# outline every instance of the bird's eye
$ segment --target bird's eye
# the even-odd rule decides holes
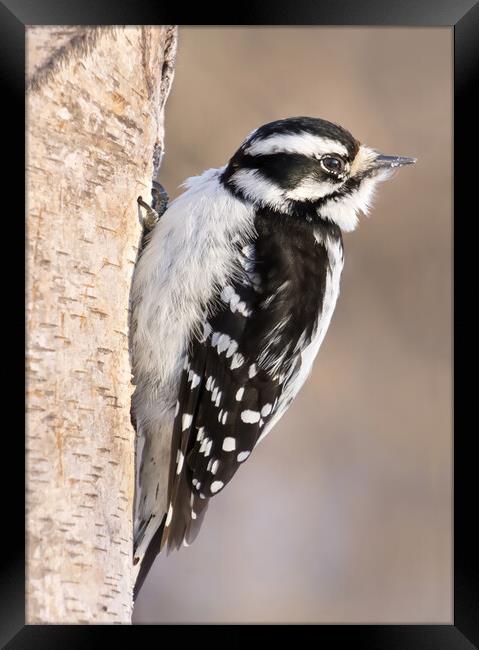
[[[343,159],[339,157],[335,156],[331,156],[323,156],[320,161],[323,168],[329,173],[337,175],[341,174],[345,168],[345,163]]]

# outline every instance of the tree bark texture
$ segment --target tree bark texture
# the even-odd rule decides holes
[[[132,518],[134,487],[134,431],[130,422],[131,379],[128,346],[129,289],[141,232],[136,198],[140,193],[149,200],[152,180],[157,175],[163,148],[163,110],[173,76],[177,29],[169,26],[119,27],[27,27],[27,305],[27,623],[129,623],[132,617]]]

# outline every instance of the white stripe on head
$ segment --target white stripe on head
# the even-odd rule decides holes
[[[335,188],[340,186],[343,182],[342,180],[338,182],[330,181],[319,182],[311,177],[305,179],[292,190],[287,191],[284,193],[284,197],[290,200],[296,201],[309,200],[317,200],[333,192]]]
[[[250,169],[240,169],[231,176],[230,182],[241,191],[244,196],[251,201],[266,204],[278,210],[288,211],[288,202],[284,197],[284,191],[278,186],[264,177],[258,170]]]
[[[255,141],[245,148],[245,153],[251,155],[256,155],[282,153],[295,153],[310,156],[320,156],[326,154],[336,154],[348,156],[348,152],[345,146],[336,140],[325,138],[306,132],[300,133],[288,134],[275,134],[263,139]]]

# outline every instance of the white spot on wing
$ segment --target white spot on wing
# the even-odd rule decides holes
[[[221,298],[224,302],[228,304],[231,298],[235,292],[233,287],[231,285],[227,285],[222,291],[221,294]]]
[[[212,329],[211,325],[207,322],[205,322],[203,328],[203,335],[201,339],[200,338],[200,342],[205,342],[210,335],[212,331]]]
[[[240,367],[243,365],[244,361],[244,357],[239,353],[235,353],[233,356],[230,367],[231,369],[235,369]]]
[[[225,437],[223,441],[222,449],[227,452],[234,451],[236,448],[236,439],[232,437]]]
[[[271,412],[272,410],[272,404],[268,403],[263,406],[261,410],[261,415],[264,417],[268,416]]]
[[[221,299],[227,304],[228,304],[232,313],[238,312],[244,316],[247,317],[252,313],[248,310],[244,301],[241,301],[240,296],[236,292],[232,286],[228,285],[221,291]]]
[[[221,334],[221,335],[218,340],[217,344],[217,348],[218,354],[220,354],[228,349],[231,341],[230,337],[226,334]]]
[[[257,411],[249,410],[245,410],[241,412],[241,420],[246,423],[257,423],[260,419],[260,413]]]
[[[237,350],[238,348],[238,344],[235,340],[231,340],[231,342],[226,353],[226,358],[230,358]]]
[[[165,525],[168,527],[171,522],[173,514],[173,507],[171,503],[170,503],[168,511],[166,520]]]
[[[193,389],[200,384],[200,376],[194,373],[193,374],[191,385],[191,389]]]
[[[184,460],[184,456],[182,452],[179,450],[178,449],[177,460],[177,466],[176,473],[178,476],[181,472],[183,465]]]
[[[211,440],[209,440],[206,446],[204,453],[205,457],[207,457],[210,455],[212,444],[213,441]]]
[[[215,493],[219,491],[224,485],[225,484],[221,481],[213,481],[210,488],[212,493]]]

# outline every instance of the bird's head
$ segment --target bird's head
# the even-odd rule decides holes
[[[367,213],[377,183],[390,177],[395,168],[416,162],[414,158],[384,155],[360,143],[343,127],[325,120],[307,117],[298,117],[279,120],[259,127],[249,135],[231,159],[221,177],[226,186],[238,196],[258,206],[285,213],[302,215],[315,214],[320,218],[332,222],[345,231],[353,230],[357,224],[359,212]]]

